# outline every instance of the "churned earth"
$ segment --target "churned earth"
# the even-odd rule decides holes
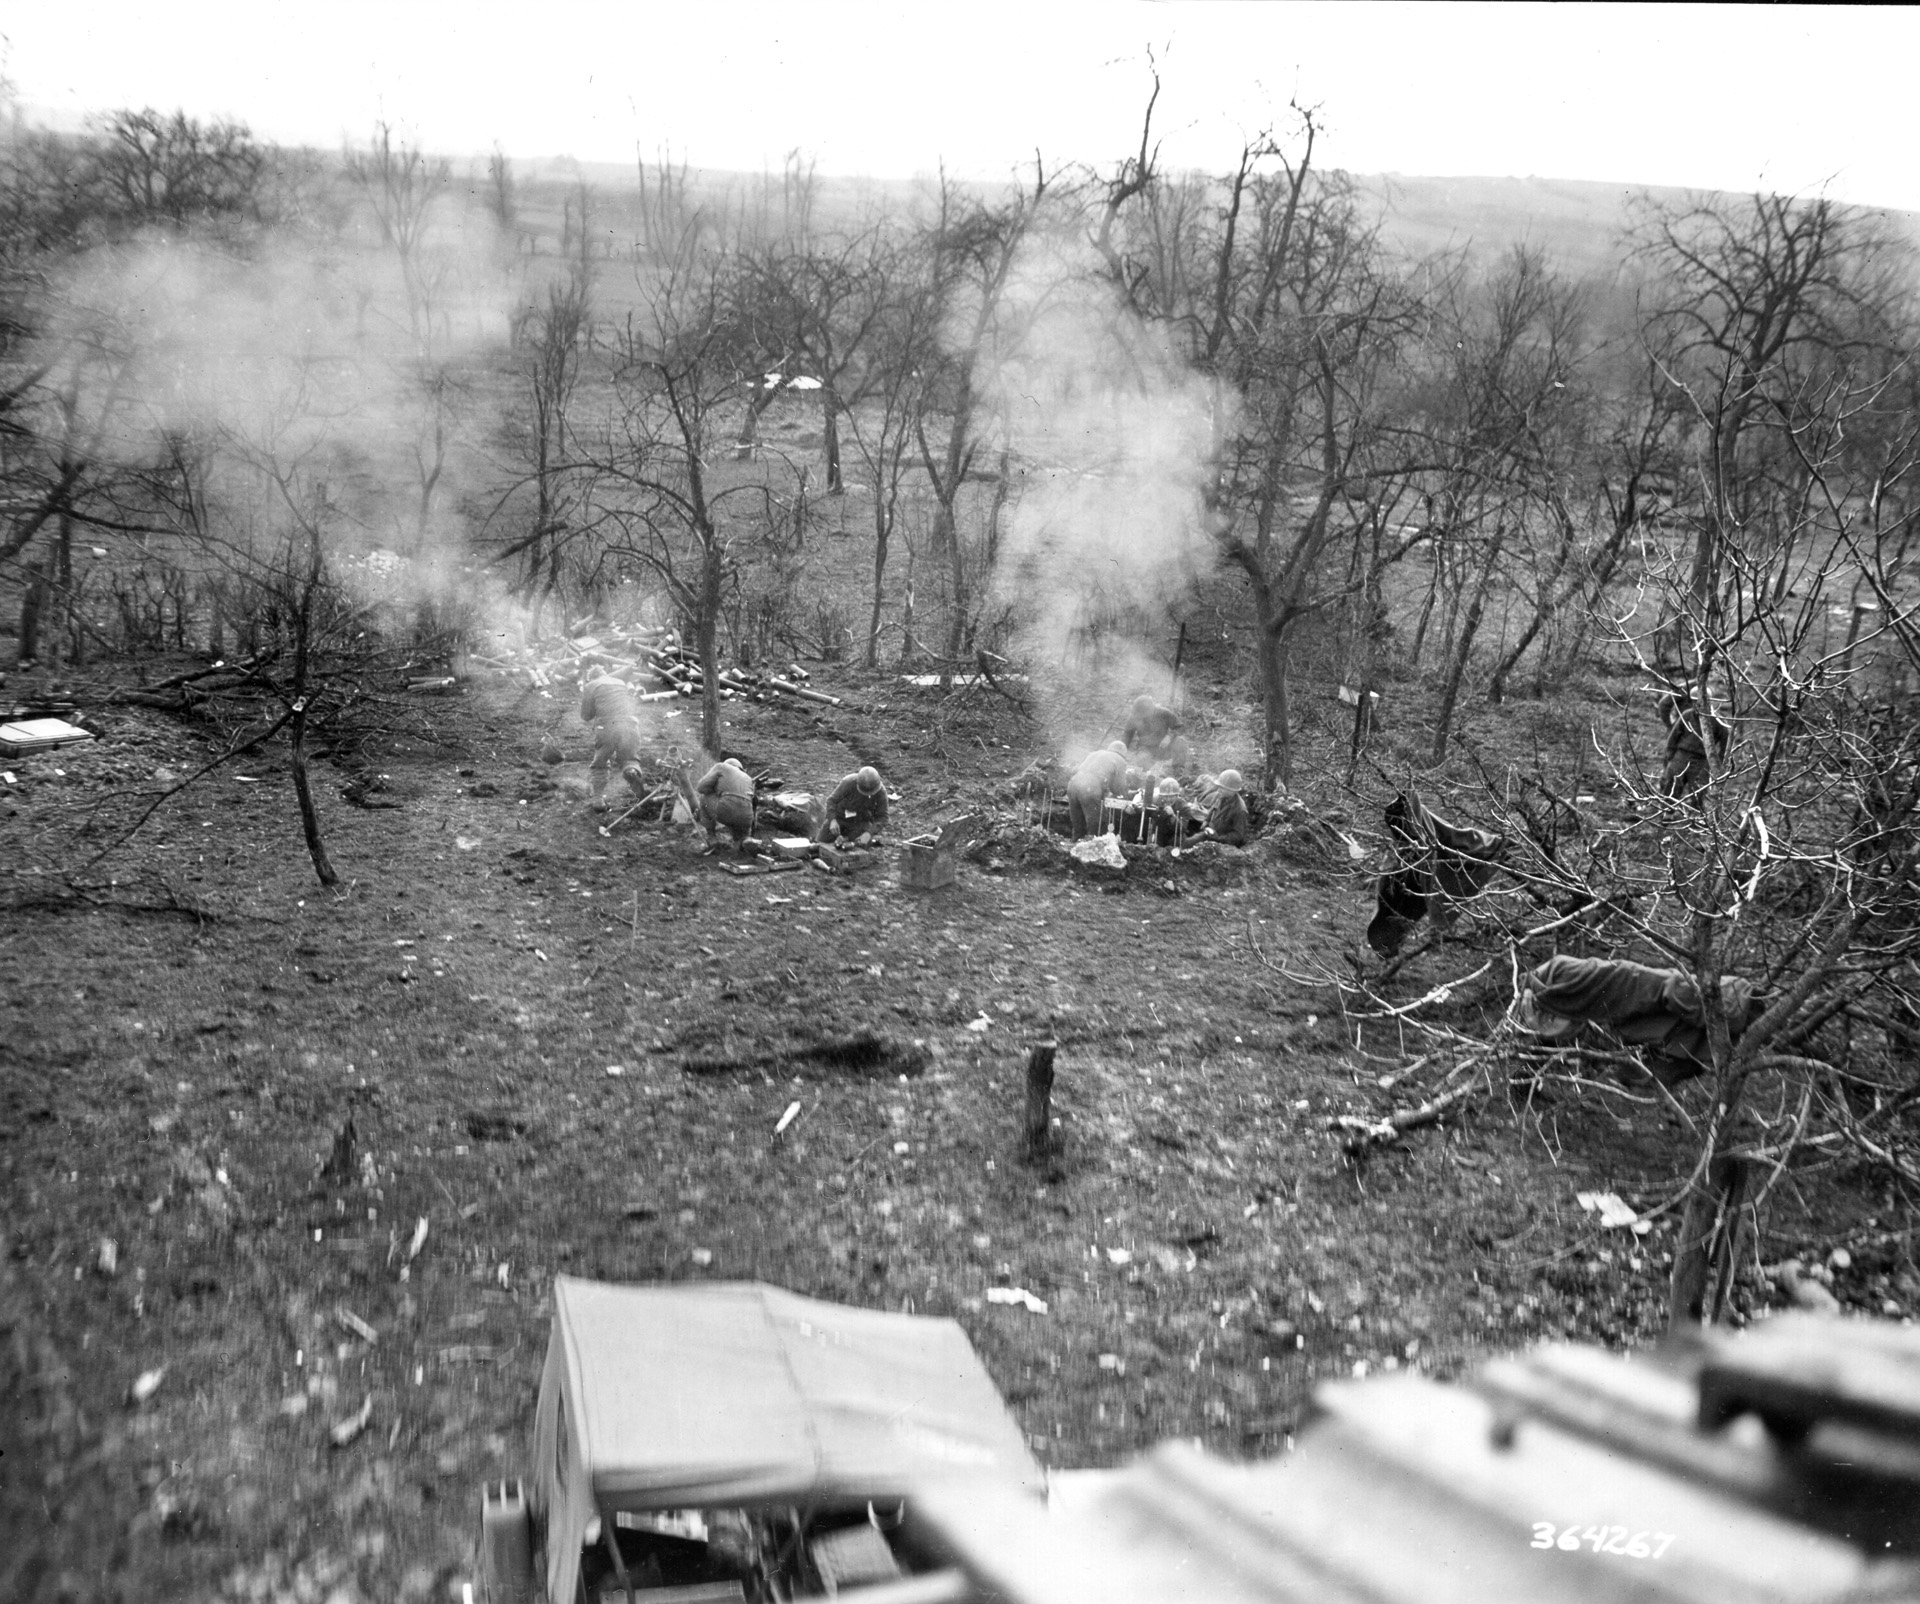
[[[204,735],[155,711],[103,707],[95,746],[9,761],[0,807],[7,908],[0,934],[0,1524],[0,1594],[16,1598],[450,1599],[471,1572],[479,1484],[521,1467],[556,1273],[624,1280],[765,1279],[813,1296],[957,1318],[1048,1466],[1104,1466],[1173,1435],[1236,1457],[1281,1452],[1316,1379],[1406,1367],[1445,1376],[1497,1349],[1563,1333],[1619,1346],[1659,1331],[1669,1230],[1604,1232],[1575,1192],[1604,1188],[1651,1209],[1672,1193],[1689,1151],[1679,1111],[1607,1091],[1488,1092],[1359,1165],[1343,1154],[1328,1118],[1414,1104],[1446,1066],[1401,1073],[1390,1023],[1356,1029],[1319,973],[1349,973],[1369,910],[1368,865],[1336,860],[1297,832],[1191,862],[1144,856],[1120,875],[1075,864],[1012,800],[1008,779],[1048,742],[1010,703],[981,692],[957,708],[887,678],[819,667],[844,709],[729,703],[728,749],[810,787],[877,760],[897,793],[895,837],[983,807],[989,831],[946,890],[908,889],[891,846],[852,872],[728,876],[689,828],[605,823],[582,806],[586,736],[557,703],[501,684],[419,703],[372,746],[353,808],[325,763],[313,770],[339,887],[318,885],[301,842],[282,750],[243,757],[171,799],[72,896],[58,879],[113,837],[80,833],[89,807],[210,757]],[[1767,1252],[1867,1224],[1871,1188],[1838,1198],[1782,1195]],[[1027,1049],[1056,1039],[1059,1155],[1030,1163],[1020,1140]],[[1367,843],[1379,797],[1308,779],[1302,796]],[[1476,966],[1442,950],[1395,978],[1397,997]],[[1466,1027],[1505,1008],[1505,973],[1448,1004]],[[1862,1256],[1859,1293],[1877,1307],[1889,1267]]]

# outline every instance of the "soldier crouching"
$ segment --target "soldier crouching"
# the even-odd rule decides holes
[[[887,794],[878,771],[869,766],[843,778],[826,800],[826,820],[820,840],[830,843],[846,840],[858,840],[878,833],[887,822],[888,814]]]
[[[753,829],[753,782],[737,759],[729,758],[711,767],[694,788],[711,850],[718,829],[725,828],[732,838],[736,851],[743,851]]]

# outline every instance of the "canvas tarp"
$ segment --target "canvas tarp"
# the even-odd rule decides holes
[[[949,1320],[842,1307],[753,1282],[634,1288],[557,1276],[553,1292],[553,1331],[539,1409],[536,1478],[554,1489],[547,1515],[550,1596],[567,1597],[587,1522],[597,1510],[807,1504],[901,1496],[910,1489],[959,1477],[996,1479],[1039,1496],[1045,1477],[961,1327]]]
[[[1370,946],[1384,958],[1396,955],[1409,932],[1431,911],[1448,918],[1455,904],[1469,902],[1487,887],[1507,846],[1503,837],[1489,831],[1451,823],[1424,806],[1416,794],[1411,791],[1398,794],[1383,812],[1398,868],[1380,878],[1376,887],[1377,909],[1366,933]]]

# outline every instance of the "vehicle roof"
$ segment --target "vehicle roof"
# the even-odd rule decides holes
[[[962,1329],[952,1320],[842,1307],[758,1283],[628,1287],[557,1276],[554,1283],[554,1328],[577,1426],[578,1455],[601,1504],[628,1507],[684,1507],[899,1496],[932,1480],[985,1475],[1044,1492],[1044,1475]]]

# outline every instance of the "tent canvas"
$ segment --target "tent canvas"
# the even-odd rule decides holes
[[[536,1484],[550,1489],[547,1523],[549,1598],[568,1600],[587,1524],[597,1512],[616,1509],[806,1505],[891,1497],[954,1477],[986,1477],[1043,1495],[1044,1474],[961,1328],[950,1320],[841,1307],[754,1282],[632,1288],[557,1276],[553,1289],[553,1325],[536,1426]]]

